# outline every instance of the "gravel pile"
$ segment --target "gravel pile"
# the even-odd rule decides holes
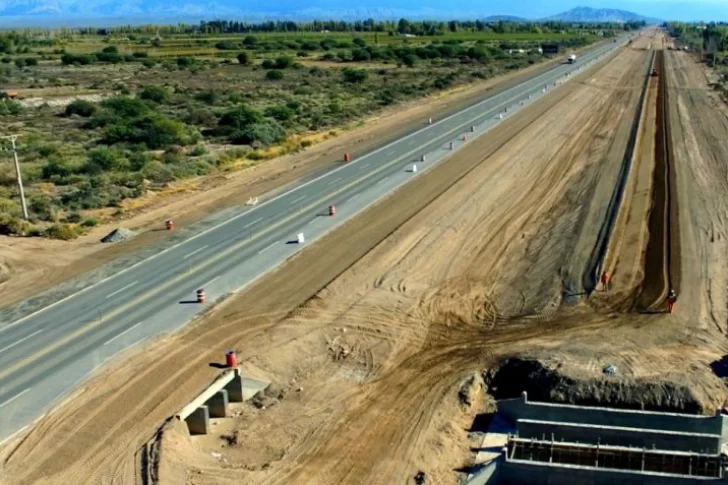
[[[135,232],[125,228],[117,228],[100,240],[103,243],[108,243],[121,242],[126,241],[136,236]]]

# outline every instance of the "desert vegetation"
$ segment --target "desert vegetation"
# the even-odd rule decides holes
[[[303,149],[387,107],[527,66],[542,61],[541,42],[555,42],[565,47],[579,47],[641,25],[578,25],[557,23],[411,22],[403,19],[398,22],[270,22],[256,25],[224,21],[188,25],[17,31],[0,35],[0,126],[5,134],[21,134],[17,144],[31,220],[23,220],[11,155],[0,156],[0,233],[68,239],[103,220],[123,216],[122,202],[163,188],[177,180],[244,168],[278,155]]]

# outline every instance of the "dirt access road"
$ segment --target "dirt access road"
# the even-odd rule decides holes
[[[331,138],[328,132],[308,136],[316,145],[300,153],[284,156],[248,167],[241,166],[234,172],[173,183],[166,189],[138,199],[122,202],[124,221],[99,227],[75,241],[69,242],[47,240],[40,238],[12,238],[0,236],[0,307],[8,306],[122,256],[164,241],[169,234],[161,229],[166,219],[173,218],[178,230],[210,215],[231,207],[243,205],[248,199],[278,190],[297,180],[338,165],[347,150],[355,157],[422,127],[429,116],[438,119],[519,82],[521,77],[541,72],[560,62],[559,58],[451,91],[430,99],[417,101],[385,110],[377,116],[364,121],[363,125]],[[133,240],[123,244],[103,245],[98,241],[120,224],[140,234]],[[114,210],[102,211],[108,216]]]
[[[586,271],[623,156],[628,126],[635,113],[649,52],[627,48],[605,66],[579,78],[500,125],[493,132],[305,251],[285,266],[181,334],[153,342],[90,381],[66,403],[4,449],[2,479],[9,483],[133,483],[136,472],[135,453],[165,419],[193,397],[218,372],[207,365],[221,360],[225,348],[238,348],[246,373],[273,379],[275,386],[264,408],[245,407],[240,419],[220,422],[214,435],[192,440],[183,430],[168,428],[161,436],[160,482],[165,483],[401,483],[422,468],[435,483],[456,483],[456,468],[466,463],[469,443],[466,430],[485,399],[478,382],[480,370],[494,366],[504,356],[580,338],[613,325],[610,316],[594,315],[588,304],[557,311],[565,290],[576,291]]]

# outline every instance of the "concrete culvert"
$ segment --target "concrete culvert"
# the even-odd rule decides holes
[[[100,240],[103,243],[107,243],[122,242],[131,239],[136,236],[135,232],[125,228],[117,228]]]

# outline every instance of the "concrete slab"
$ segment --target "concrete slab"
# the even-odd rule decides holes
[[[227,390],[223,389],[219,391],[208,400],[207,405],[209,409],[209,413],[211,417],[218,418],[222,418],[227,417],[228,413],[228,395]]]
[[[465,481],[466,485],[484,485],[490,482],[495,477],[498,465],[498,461],[502,453],[502,449],[507,445],[508,435],[515,434],[516,430],[507,420],[503,419],[500,414],[496,414],[490,424],[474,462],[474,467],[478,470],[470,474]]]
[[[256,395],[257,393],[266,389],[271,385],[270,381],[256,379],[243,377],[242,380],[242,389],[243,401],[247,401]]]

